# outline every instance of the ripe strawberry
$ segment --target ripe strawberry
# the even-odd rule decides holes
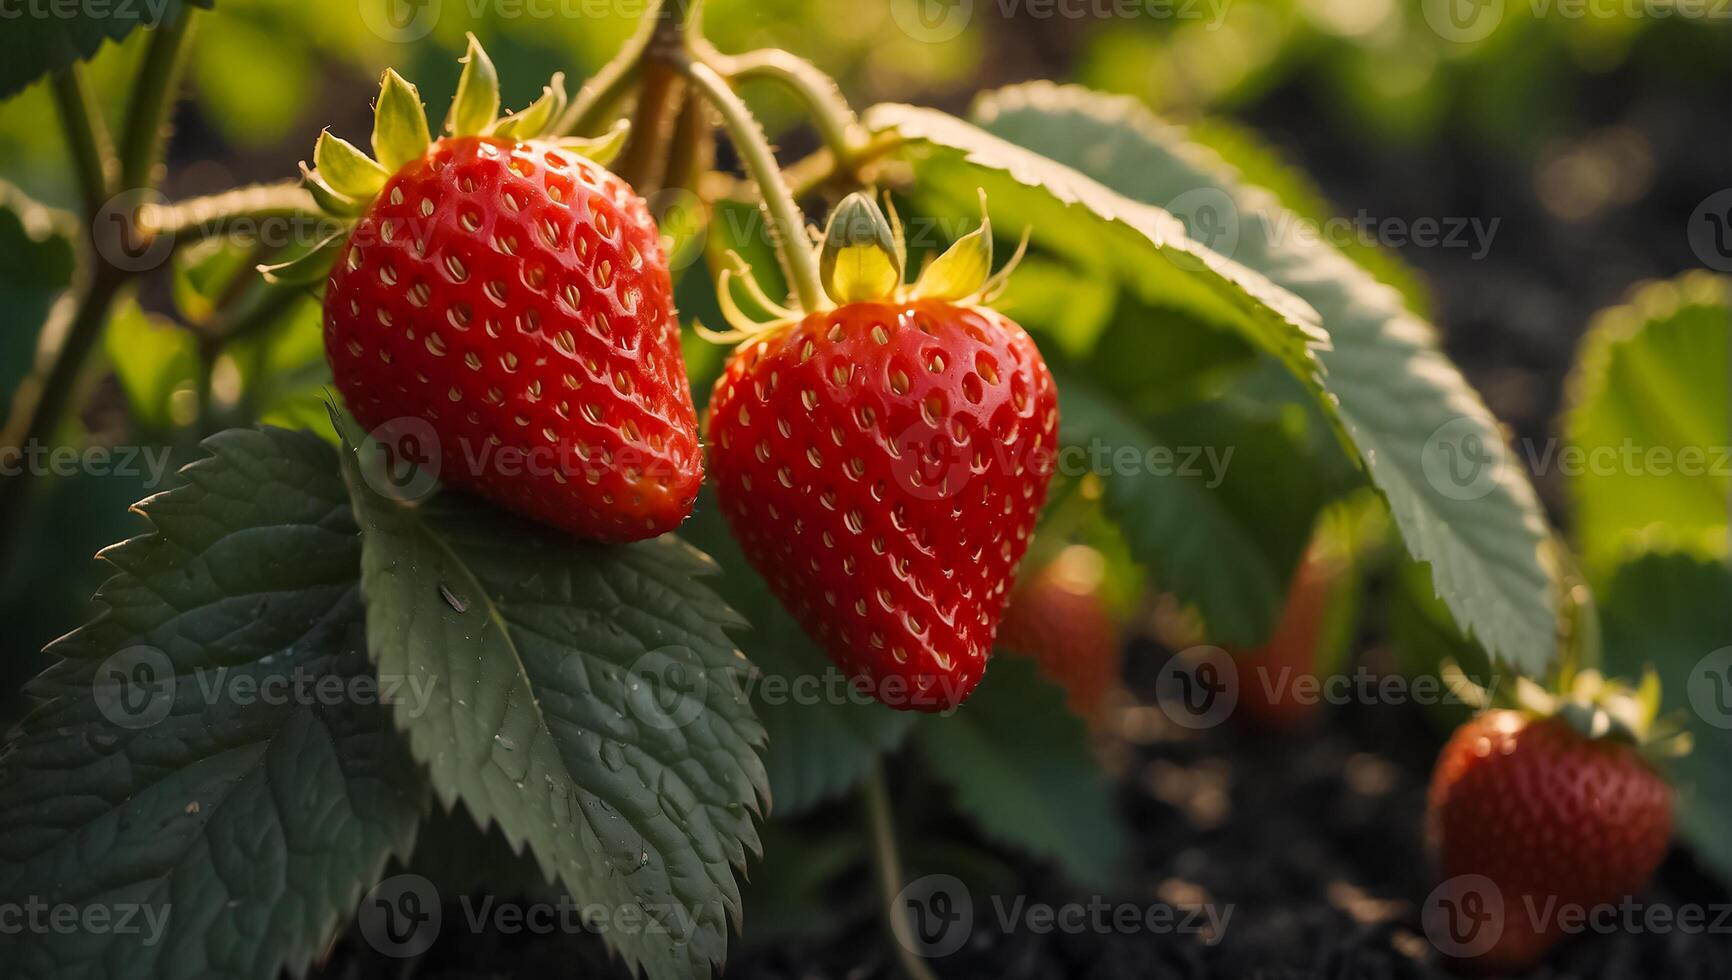
[[[364,203],[365,186],[374,191],[336,255],[323,302],[326,349],[337,385],[355,418],[368,430],[408,417],[435,437],[439,478],[549,524],[600,541],[629,541],[668,532],[689,514],[701,481],[701,457],[663,247],[646,204],[626,183],[572,145],[527,137],[551,120],[564,96],[554,88],[526,112],[494,123],[497,89],[486,99],[492,68],[474,45],[451,119],[464,133],[429,142],[418,100],[409,86],[388,73],[373,142],[388,170],[326,135],[319,141],[319,172],[308,179],[330,196],[362,176],[363,193],[335,201],[339,208]]]
[[[1272,728],[1290,729],[1299,725],[1314,712],[1318,699],[1302,686],[1313,685],[1332,668],[1326,635],[1332,603],[1344,585],[1344,570],[1340,563],[1312,550],[1301,562],[1291,582],[1282,615],[1268,641],[1260,647],[1245,651],[1232,650],[1239,677],[1239,705],[1252,720]]]
[[[879,700],[894,708],[942,712],[961,703],[979,681],[991,650],[1004,601],[1046,494],[1058,421],[1054,382],[1034,342],[1019,326],[981,304],[1000,279],[990,279],[990,232],[984,225],[930,267],[911,291],[900,286],[900,248],[883,248],[889,232],[871,199],[855,194],[838,209],[825,245],[826,289],[839,305],[761,329],[732,357],[717,383],[709,409],[710,468],[723,512],[748,559],[813,639]],[[840,240],[837,228],[862,222],[870,227],[871,246]]]
[[[1562,936],[1556,911],[1561,905],[1587,909],[1640,891],[1666,851],[1672,823],[1672,793],[1630,740],[1614,737],[1588,738],[1563,717],[1500,709],[1482,713],[1459,728],[1442,751],[1431,782],[1428,818],[1445,878],[1481,874],[1492,881],[1501,899],[1501,931],[1487,933],[1489,947],[1472,958],[1476,966],[1509,970],[1532,964]]]
[[[1031,657],[1047,677],[1065,689],[1070,709],[1092,725],[1100,724],[1105,697],[1119,680],[1121,655],[1117,632],[1098,590],[1100,554],[1085,546],[1073,545],[1063,550],[1053,561],[1016,586],[1005,610],[997,644],[1008,652]]]

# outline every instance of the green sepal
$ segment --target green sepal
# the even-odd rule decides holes
[[[527,140],[543,134],[564,110],[567,98],[563,82],[563,73],[555,73],[543,90],[542,94],[528,107],[501,120],[494,127],[491,134],[501,138]]]
[[[380,93],[376,105],[372,143],[375,159],[390,173],[425,153],[431,141],[425,112],[416,87],[405,80],[392,69],[386,69],[382,77]]]
[[[316,141],[314,151],[314,166],[322,180],[338,194],[363,201],[370,199],[380,191],[389,176],[388,171],[354,145],[323,130]]]
[[[328,275],[348,237],[350,231],[346,228],[321,241],[305,254],[288,262],[272,265],[261,265],[256,267],[268,283],[287,285],[308,285],[323,281]]]
[[[837,304],[889,298],[901,282],[902,273],[893,232],[883,213],[868,194],[854,191],[834,209],[827,225],[819,254],[820,279],[825,292]]]
[[[630,120],[620,119],[604,134],[594,137],[572,137],[562,138],[554,141],[557,147],[581,156],[603,167],[610,165],[625,144],[630,130]]]
[[[302,184],[309,192],[320,209],[328,214],[339,216],[358,216],[365,208],[367,202],[338,192],[318,173],[312,170],[303,162],[300,166]]]
[[[993,250],[993,241],[985,207],[985,193],[981,190],[982,221],[977,229],[954,242],[948,249],[922,271],[914,287],[914,297],[956,301],[981,293],[991,273]]]
[[[468,51],[462,61],[464,66],[445,125],[447,131],[457,136],[482,134],[495,122],[500,106],[500,90],[496,69],[473,33],[468,33]]]

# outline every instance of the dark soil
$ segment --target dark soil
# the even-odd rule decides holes
[[[1321,707],[1299,732],[1261,731],[1233,722],[1198,733],[1176,727],[1153,704],[1153,679],[1163,654],[1143,647],[1131,652],[1129,684],[1138,703],[1124,707],[1104,752],[1119,773],[1118,800],[1133,842],[1119,888],[1096,894],[1069,884],[1052,869],[982,841],[944,814],[943,796],[907,766],[894,787],[909,865],[906,874],[955,873],[969,881],[975,923],[966,946],[931,963],[941,978],[1022,978],[1326,980],[1413,980],[1458,977],[1426,940],[1419,910],[1436,881],[1426,860],[1422,826],[1429,769],[1447,726],[1416,706],[1352,704]],[[806,894],[773,896],[781,912],[769,912],[747,891],[747,942],[735,942],[726,977],[861,980],[897,976],[889,942],[877,918],[871,871],[862,858],[842,862],[840,874]],[[625,977],[594,935],[475,935],[447,928],[427,955],[408,961],[386,960],[351,935],[343,940],[323,976],[366,977],[395,972],[426,978],[521,976]],[[1717,930],[1590,933],[1567,940],[1527,977],[1551,980],[1723,980],[1732,974],[1732,914]],[[1204,929],[1153,931],[1144,927],[1035,932],[1024,919],[1006,931],[996,910],[1020,899],[1027,904],[1108,903],[1138,908],[1209,905],[1230,916],[1219,934]],[[1732,907],[1732,896],[1681,850],[1674,850],[1638,902],[1641,909],[1701,907],[1710,921]],[[840,804],[801,819],[798,827],[856,855],[860,836],[855,809]],[[753,941],[755,913],[788,916],[788,902],[806,906],[806,921],[785,926],[798,937]],[[465,913],[452,902],[443,911],[446,924]]]

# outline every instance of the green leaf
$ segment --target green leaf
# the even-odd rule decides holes
[[[1732,569],[1724,562],[1680,552],[1642,553],[1617,566],[1600,594],[1605,666],[1610,674],[1636,678],[1650,663],[1659,671],[1662,688],[1662,715],[1684,720],[1695,744],[1691,754],[1668,762],[1668,773],[1679,791],[1677,825],[1682,836],[1728,880],[1732,880],[1732,788],[1732,602]]]
[[[1106,779],[1093,758],[1083,722],[1066,709],[1063,691],[1040,676],[1031,659],[996,655],[976,692],[953,716],[923,716],[914,736],[933,771],[955,789],[957,804],[991,837],[1055,862],[1079,883],[1097,887],[1111,884],[1121,869],[1119,861],[1125,844]]]
[[[900,746],[915,723],[915,713],[891,710],[851,690],[847,676],[834,666],[774,598],[732,538],[711,494],[706,491],[682,532],[717,561],[723,570],[716,587],[723,597],[753,625],[738,641],[758,671],[753,690],[753,705],[770,735],[765,759],[777,818],[796,817],[820,804],[838,798],[856,787],[878,758]]]
[[[1083,171],[1126,197],[1170,206],[1185,196],[1210,202],[1230,233],[1233,257],[1292,291],[1322,314],[1332,345],[1321,352],[1326,392],[1375,484],[1386,497],[1409,551],[1431,565],[1435,586],[1454,616],[1502,660],[1532,673],[1543,669],[1555,652],[1557,587],[1541,553],[1548,528],[1531,486],[1487,408],[1438,347],[1433,328],[1403,308],[1401,298],[1321,240],[1279,233],[1290,217],[1268,193],[1246,184],[1212,153],[1187,141],[1182,132],[1155,119],[1131,99],[1036,83],[989,94],[974,113],[992,133]],[[1450,468],[1465,459],[1467,471]]]
[[[1605,566],[1624,550],[1656,539],[1681,550],[1723,559],[1728,553],[1728,504],[1732,497],[1732,409],[1729,405],[1727,371],[1732,358],[1728,279],[1701,272],[1639,288],[1628,305],[1602,312],[1583,341],[1578,364],[1568,386],[1570,405],[1564,425],[1569,456],[1559,458],[1574,506],[1576,541],[1589,566]]]
[[[105,41],[119,41],[136,29],[153,27],[172,17],[183,16],[189,0],[155,0],[151,2],[121,3],[20,4],[6,8],[5,29],[0,35],[0,100],[12,96],[43,75],[93,57]],[[190,0],[191,6],[210,8],[210,0]]]
[[[372,138],[374,157],[387,172],[394,173],[405,164],[420,157],[430,145],[430,135],[424,108],[416,87],[404,79],[393,69],[386,69],[382,77],[380,91],[375,108],[375,122]]]
[[[118,304],[105,331],[105,350],[132,410],[133,417],[139,424],[158,429],[168,429],[189,423],[196,412],[195,380],[198,369],[197,341],[191,333],[163,317],[147,313],[130,300]]]
[[[389,174],[383,167],[352,144],[332,135],[328,129],[321,132],[315,143],[314,164],[319,175],[336,193],[355,200],[369,200],[381,190]]]
[[[453,135],[462,136],[480,134],[495,121],[500,105],[500,89],[495,66],[471,32],[467,37],[467,52],[463,60],[464,68],[460,76],[447,121],[447,128]]]
[[[11,392],[32,366],[38,334],[58,296],[72,280],[75,264],[72,240],[79,230],[76,217],[38,204],[5,180],[0,180],[0,254],[7,258],[0,266],[0,396]]]
[[[1077,464],[1103,481],[1103,512],[1121,528],[1132,557],[1151,569],[1158,585],[1197,607],[1216,642],[1249,646],[1266,639],[1284,607],[1288,579],[1309,537],[1316,515],[1331,494],[1280,418],[1265,419],[1226,400],[1159,416],[1137,416],[1080,376],[1061,371],[1058,386],[1061,402],[1060,468]]]
[[[614,930],[606,936],[627,963],[654,978],[704,977],[725,957],[727,923],[741,914],[734,871],[759,844],[753,818],[769,789],[757,752],[765,733],[751,711],[742,684],[748,665],[723,631],[744,623],[696,578],[715,571],[707,558],[671,536],[616,548],[585,544],[454,493],[440,493],[411,507],[372,489],[352,449],[344,448],[344,469],[362,531],[369,648],[381,672],[437,681],[428,710],[396,717],[445,807],[460,800],[479,821],[498,826],[514,849],[527,845],[549,877],[555,876],[579,902],[642,912],[650,926],[642,931]]]
[[[917,180],[910,192],[931,214],[954,214],[974,210],[984,189],[1000,228],[1015,233],[1030,227],[1033,245],[1065,255],[1081,268],[1079,275],[1106,275],[1122,279],[1145,299],[1182,307],[1194,319],[1240,331],[1253,345],[1280,358],[1295,374],[1315,386],[1318,363],[1314,347],[1328,343],[1315,312],[1306,303],[1257,274],[1193,241],[1179,220],[1159,208],[1132,200],[1077,171],[936,110],[884,103],[870,109],[864,119],[873,132],[893,132],[905,140],[899,154],[914,167]]]
[[[204,443],[212,455],[184,470],[185,484],[138,505],[156,529],[102,553],[119,572],[97,595],[102,609],[90,623],[49,648],[60,659],[30,687],[42,701],[14,735],[0,763],[0,893],[116,916],[133,907],[138,930],[0,931],[0,962],[20,975],[258,977],[301,973],[324,951],[391,856],[406,857],[413,843],[421,795],[414,767],[378,701],[395,693],[413,705],[414,692],[377,683],[367,661],[359,586],[360,546],[332,449],[309,435],[268,430],[229,430]]]

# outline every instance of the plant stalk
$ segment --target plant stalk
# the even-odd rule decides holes
[[[810,63],[784,50],[762,49],[731,56],[720,53],[706,42],[694,39],[694,46],[701,61],[711,65],[732,82],[766,80],[780,84],[801,100],[811,115],[822,141],[832,154],[838,170],[852,171],[855,156],[865,141],[858,119],[834,80]]]
[[[638,79],[645,51],[662,18],[659,3],[653,3],[643,18],[638,29],[617,54],[589,78],[575,95],[551,131],[562,136],[593,136],[603,128],[602,124],[624,99]]]
[[[904,876],[896,840],[889,794],[882,763],[875,761],[862,784],[861,793],[871,851],[876,869],[881,912],[898,965],[908,980],[938,980],[923,958],[916,954],[906,918],[896,906],[896,901],[904,885]]]
[[[120,188],[133,189],[155,186],[163,141],[164,128],[174,97],[186,42],[192,26],[194,7],[185,4],[174,6],[154,30],[127,107],[121,138],[120,159]]]
[[[823,297],[816,260],[801,212],[782,176],[763,130],[744,103],[714,67],[688,58],[679,67],[696,89],[716,108],[746,171],[757,185],[772,244],[781,261],[802,312],[812,312],[823,307]]]
[[[109,134],[80,67],[77,63],[51,76],[50,89],[72,159],[87,222],[106,204],[119,169]]]

